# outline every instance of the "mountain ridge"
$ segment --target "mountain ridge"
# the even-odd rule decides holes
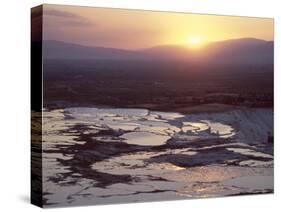
[[[185,46],[177,45],[166,45],[154,46],[149,48],[130,50],[97,46],[88,46],[60,41],[50,40],[43,41],[43,51],[44,59],[92,59],[125,60],[180,60],[193,63],[203,62],[214,63],[228,63],[233,64],[237,63],[246,64],[273,64],[273,55],[274,41],[269,41],[253,38],[241,38],[239,39],[232,39],[208,43],[200,49],[192,49]]]

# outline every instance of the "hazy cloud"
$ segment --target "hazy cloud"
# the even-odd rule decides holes
[[[84,17],[70,12],[53,9],[45,9],[44,11],[44,15],[51,16],[57,18],[65,24],[69,25],[70,26],[91,26],[95,25],[95,24],[86,18]]]
[[[84,18],[80,16],[70,12],[62,11],[54,9],[45,9],[44,12],[45,15],[60,17],[69,18]]]

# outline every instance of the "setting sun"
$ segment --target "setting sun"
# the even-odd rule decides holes
[[[191,47],[196,48],[201,46],[202,44],[202,39],[199,37],[189,37],[187,40],[187,44]]]

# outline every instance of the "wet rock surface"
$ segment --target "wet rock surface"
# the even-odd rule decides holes
[[[43,121],[43,180],[44,202],[47,207],[87,204],[98,204],[178,199],[246,194],[273,193],[273,145],[267,142],[267,133],[273,129],[273,112],[269,109],[249,109],[219,113],[192,114],[186,115],[175,113],[157,112],[144,109],[81,108],[68,108],[61,110],[45,111]]]

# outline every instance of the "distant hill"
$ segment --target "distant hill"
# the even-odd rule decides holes
[[[274,45],[273,41],[267,41],[251,38],[245,38],[243,39],[235,39],[216,42],[209,44],[204,53],[206,58],[212,59],[215,63],[219,62],[223,63],[246,64],[252,65],[267,64],[273,64],[273,51]]]
[[[49,40],[50,41],[44,41],[43,50],[45,59],[122,59],[126,58],[130,59],[133,55],[134,56],[132,51],[111,48],[97,47],[92,47],[69,43],[57,41],[53,41]]]
[[[179,60],[194,63],[221,64],[242,65],[264,65],[273,64],[273,48],[274,44],[273,41],[268,41],[252,38],[243,38],[241,39],[234,39],[210,43],[198,50],[193,50],[182,46],[172,45],[158,46],[150,48],[137,50],[127,50],[112,48],[96,47],[92,47],[57,41],[44,41],[43,50],[44,59],[91,59],[124,60]]]

